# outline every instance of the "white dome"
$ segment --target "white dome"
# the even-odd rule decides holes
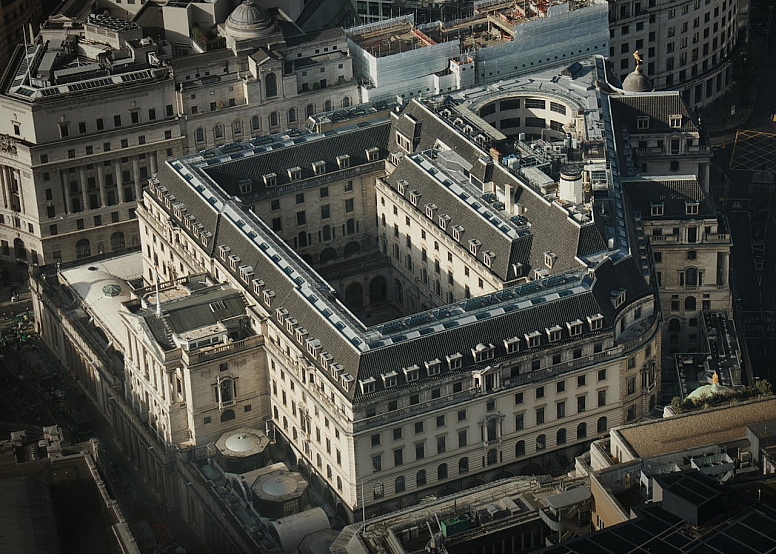
[[[289,494],[295,491],[298,487],[297,480],[287,474],[275,476],[267,480],[262,483],[262,490],[269,495],[274,496],[281,496]]]
[[[225,24],[226,31],[234,38],[243,39],[258,38],[266,34],[274,28],[274,23],[271,17],[260,7],[252,0],[244,0],[228,17]]]
[[[225,446],[230,450],[234,452],[247,452],[258,448],[261,442],[259,437],[253,434],[244,432],[240,433],[237,433],[228,437],[225,442]]]

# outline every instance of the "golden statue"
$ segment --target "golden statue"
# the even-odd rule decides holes
[[[643,59],[638,49],[634,51],[633,56],[635,60],[637,66],[641,65],[643,63]]]
[[[712,386],[718,386],[719,384],[719,377],[716,371],[716,369],[712,377]]]

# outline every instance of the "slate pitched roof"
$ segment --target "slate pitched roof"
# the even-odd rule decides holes
[[[678,92],[671,93],[663,91],[658,93],[643,93],[628,95],[614,95],[609,97],[618,122],[625,124],[631,134],[646,133],[646,134],[680,132],[698,132],[697,126]],[[682,121],[680,127],[671,127],[670,120],[671,115],[682,115]],[[648,128],[639,128],[639,117],[648,117],[649,123]]]
[[[623,180],[623,187],[633,210],[641,213],[642,218],[646,220],[659,219],[683,219],[688,217],[686,205],[687,202],[698,202],[698,214],[693,217],[715,217],[715,212],[706,194],[698,182],[694,177],[679,178],[661,177],[648,178]],[[663,204],[663,216],[652,215],[652,204]]]

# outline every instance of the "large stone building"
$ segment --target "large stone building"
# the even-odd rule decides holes
[[[298,126],[312,113],[348,106],[358,99],[344,32],[337,29],[307,35],[278,15],[272,16],[248,0],[222,19],[213,18],[212,25],[219,24],[217,36],[186,35],[190,55],[174,57],[181,47],[147,38],[137,23],[103,15],[87,15],[81,20],[61,14],[48,20],[33,45],[18,48],[4,74],[0,94],[4,117],[0,122],[3,200],[0,206],[0,257],[40,264],[84,258],[140,245],[135,210],[144,182],[159,170],[162,160],[188,152],[242,140]]]
[[[594,439],[615,425],[638,420],[658,403],[661,317],[657,288],[642,219],[633,218],[625,184],[626,160],[620,157],[618,102],[629,95],[609,86],[603,57],[473,90],[439,102],[413,102],[372,119],[318,133],[298,130],[206,150],[162,163],[138,207],[143,264],[122,276],[135,286],[111,317],[103,312],[114,289],[88,285],[101,266],[45,268],[35,283],[35,304],[43,339],[72,367],[96,402],[121,428],[119,438],[174,503],[183,505],[184,517],[210,530],[220,528],[190,489],[184,461],[211,458],[213,437],[232,428],[265,426],[282,456],[299,470],[342,519],[352,520],[416,503],[429,494],[447,494],[503,476],[559,472]],[[214,330],[219,298],[234,300],[235,319]],[[678,93],[648,93],[646,98],[672,112]],[[175,313],[176,306],[189,309],[192,317]],[[120,275],[112,265],[102,273]],[[121,322],[110,332],[110,318]]]

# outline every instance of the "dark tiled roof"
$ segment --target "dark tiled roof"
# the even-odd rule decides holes
[[[618,122],[626,124],[631,134],[646,133],[697,132],[698,130],[679,93],[672,94],[664,91],[659,93],[647,93],[627,95],[610,96],[612,106]],[[671,127],[669,118],[673,115],[682,115],[681,127],[677,128]],[[646,115],[649,119],[649,126],[645,129],[639,129],[638,118]]]
[[[288,47],[292,47],[311,42],[319,41],[320,42],[341,40],[346,41],[346,35],[344,29],[340,27],[334,27],[332,28],[324,29],[287,38],[286,43]]]
[[[380,159],[385,159],[385,147],[390,129],[390,122],[380,122],[374,124],[326,136],[320,135],[301,135],[295,139],[291,137],[284,142],[276,142],[256,149],[257,154],[203,168],[203,170],[231,196],[240,195],[239,180],[244,179],[251,179],[253,193],[260,193],[267,189],[262,176],[272,173],[276,174],[276,188],[292,183],[287,170],[296,167],[301,168],[301,181],[315,176],[312,164],[319,161],[325,161],[325,173],[331,173],[339,170],[336,158],[342,155],[350,155],[350,168],[368,163],[366,150],[373,147],[380,148]]]
[[[232,51],[228,49],[221,49],[214,51],[180,57],[170,61],[171,67],[176,71],[183,71],[203,67],[208,67],[212,64],[225,60],[232,59],[234,62],[237,59]]]
[[[686,202],[695,202],[699,203],[697,216],[689,217],[714,217],[715,213],[704,191],[695,178],[672,179],[671,178],[653,178],[633,179],[623,180],[623,187],[633,211],[639,211],[643,219],[668,219],[687,218],[686,207]],[[663,203],[663,216],[652,216],[651,206],[656,203]]]

